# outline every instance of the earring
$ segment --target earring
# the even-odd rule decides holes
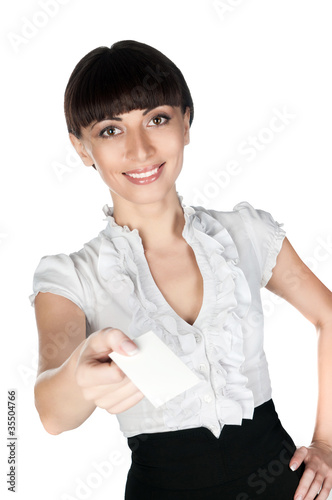
[[[96,168],[94,164],[92,164],[92,166],[96,171]]]

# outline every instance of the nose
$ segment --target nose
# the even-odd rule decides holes
[[[154,156],[155,150],[150,138],[148,137],[148,133],[143,130],[135,130],[127,133],[125,148],[125,153],[126,159],[131,160],[138,162],[145,162],[148,158]]]

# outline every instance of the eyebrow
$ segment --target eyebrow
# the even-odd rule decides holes
[[[97,123],[100,123],[100,121],[106,121],[108,120],[121,121],[119,122],[123,121],[122,118],[114,116],[109,116],[102,120],[94,122],[94,124],[90,127],[90,131],[91,131]],[[142,116],[144,116],[150,111],[153,109],[156,109],[156,107],[152,107],[150,108],[146,108],[144,112],[143,111]],[[157,107],[159,107],[158,105]]]

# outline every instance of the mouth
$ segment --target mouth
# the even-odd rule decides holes
[[[126,175],[132,178],[139,179],[143,179],[155,175],[158,171],[165,163],[164,161],[162,164],[156,164],[142,169],[138,169],[126,172],[123,172],[123,175]]]
[[[160,165],[153,165],[139,170],[135,170],[128,172],[123,173],[126,177],[129,182],[136,185],[142,186],[151,184],[158,180],[162,175],[164,167],[166,161]]]

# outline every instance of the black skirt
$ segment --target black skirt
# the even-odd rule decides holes
[[[296,445],[281,424],[272,399],[255,408],[253,419],[243,419],[242,425],[224,425],[220,437],[216,438],[208,428],[202,427],[176,431],[142,434],[128,438],[128,445],[132,452],[132,462],[127,478],[125,500],[249,500],[253,499],[268,500],[293,500],[294,494],[305,467],[304,463],[295,471],[290,471],[289,462],[296,449]]]

